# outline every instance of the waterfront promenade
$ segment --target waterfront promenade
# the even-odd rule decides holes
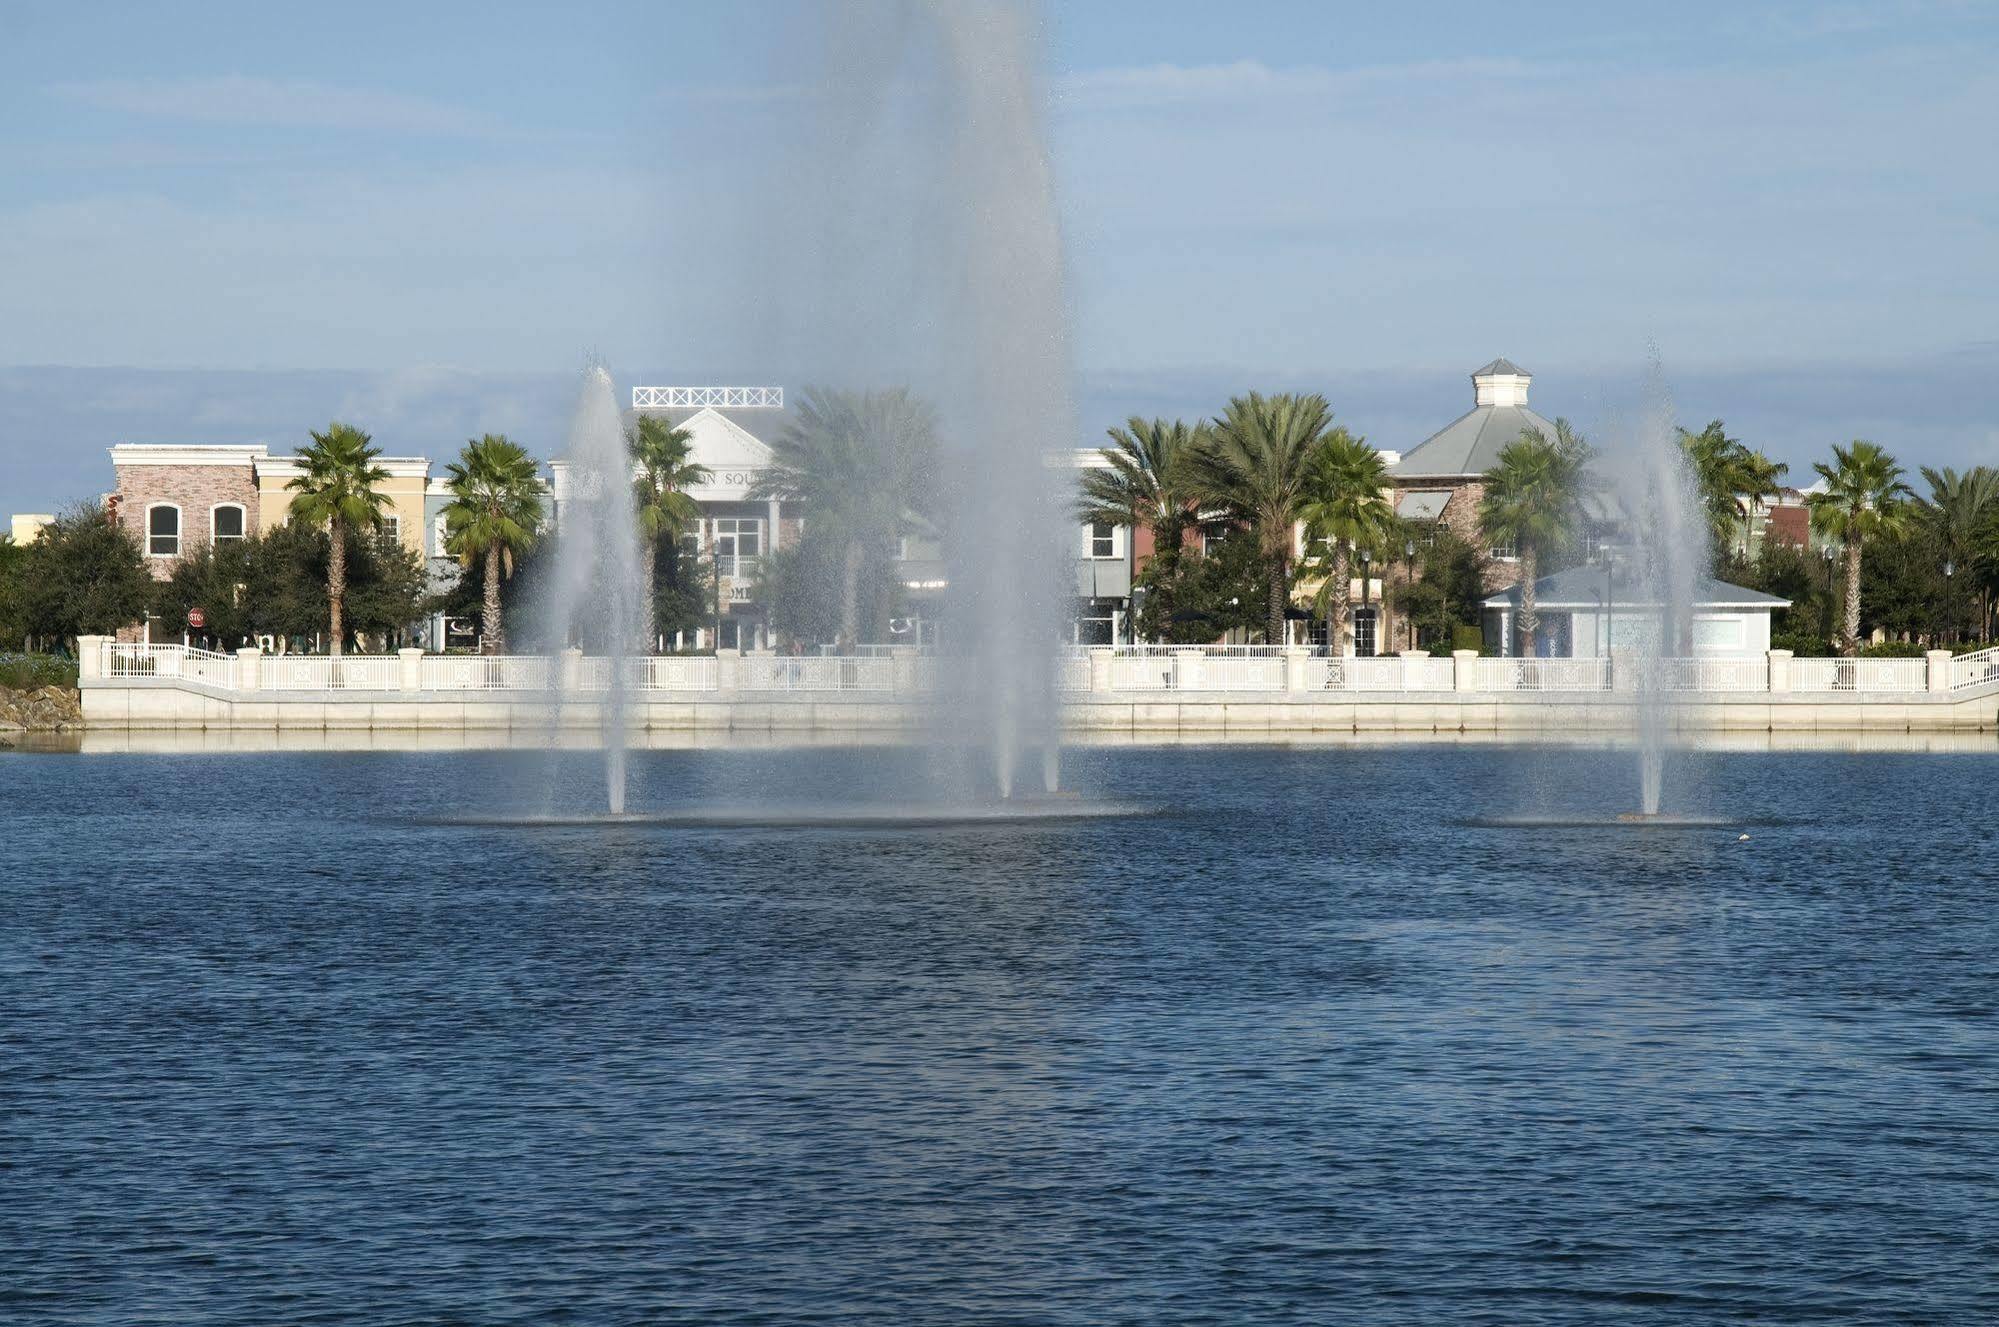
[[[1424,732],[1629,732],[1641,705],[1664,705],[1672,725],[1683,730],[1903,732],[1999,730],[1999,651],[1902,659],[1797,659],[1780,649],[1761,656],[1656,660],[1487,658],[1468,653],[1335,659],[1299,647],[1094,647],[1060,656],[1056,670],[1069,730],[1081,734]],[[209,652],[175,645],[127,645],[92,636],[82,642],[80,678],[85,723],[91,728],[494,731],[598,728],[614,661],[567,651],[554,657],[399,654],[341,657]],[[950,661],[899,648],[863,655],[796,657],[754,652],[622,659],[629,725],[636,731],[897,732],[921,728],[945,687]]]

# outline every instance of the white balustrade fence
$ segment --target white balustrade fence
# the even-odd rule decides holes
[[[935,694],[963,675],[963,661],[914,653],[794,656],[764,654],[634,657],[617,661],[584,656],[378,655],[343,656],[224,654],[181,646],[103,643],[96,675],[105,682],[184,682],[222,690],[253,688],[276,693],[335,692],[487,692],[554,695],[560,689],[603,694],[615,665],[635,693],[705,693],[722,692]],[[1768,656],[1640,660],[1589,658],[1336,657],[1263,647],[1121,646],[1060,653],[1053,661],[1054,684],[1065,694],[1088,694],[1103,685],[1112,694],[1199,693],[1522,693],[1665,692],[1689,696],[1769,693],[1776,668]],[[1798,694],[1947,695],[1999,687],[1999,648],[1946,660],[1911,659],[1791,659],[1783,670],[1785,690]],[[240,671],[254,658],[254,680]]]
[[[1792,689],[1801,692],[1918,693],[1928,690],[1928,663],[1923,659],[1836,658],[1793,659],[1792,666]]]
[[[1601,658],[1553,658],[1509,657],[1505,658],[1481,658],[1474,661],[1475,690],[1484,691],[1550,691],[1567,692],[1600,691],[1609,688],[1611,676],[1608,660]]]
[[[550,659],[538,656],[515,656],[447,655],[424,657],[421,662],[421,687],[427,691],[550,691],[553,679]]]
[[[811,657],[748,655],[737,660],[739,689],[750,691],[892,691],[894,659],[878,657]]]
[[[1999,648],[1989,648],[1955,657],[1951,662],[1951,690],[1956,691],[1991,684],[1999,684]]]

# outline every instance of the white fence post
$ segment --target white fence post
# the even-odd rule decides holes
[[[1933,694],[1943,694],[1951,691],[1951,664],[1953,656],[1949,650],[1929,650],[1925,655],[1928,667],[1927,674],[1927,690]]]
[[[565,694],[574,694],[582,688],[582,663],[583,653],[580,647],[571,646],[564,649],[559,653],[557,680],[559,690]],[[617,660],[612,658],[610,666],[617,666]]]
[[[1107,693],[1111,691],[1112,660],[1115,653],[1114,646],[1092,646],[1087,648],[1089,672],[1089,691],[1093,693]]]
[[[1309,662],[1312,652],[1309,647],[1291,646],[1284,649],[1284,689],[1288,692],[1305,692],[1310,686],[1308,674]]]
[[[1768,689],[1771,694],[1788,694],[1792,688],[1792,667],[1793,651],[1781,649],[1770,649],[1768,653]]]
[[[718,691],[733,692],[738,688],[738,679],[740,651],[717,648],[716,653]]]
[[[236,674],[236,687],[239,692],[253,693],[260,690],[262,650],[256,646],[245,646],[236,650],[237,667]]]
[[[417,647],[405,647],[399,649],[398,690],[408,692],[420,691],[422,687],[422,662],[424,651]]]
[[[1452,656],[1454,667],[1454,691],[1460,693],[1472,692],[1477,690],[1476,682],[1477,662],[1480,656],[1477,650],[1452,650]]]
[[[1404,691],[1420,690],[1419,683],[1423,670],[1423,665],[1429,658],[1429,651],[1418,649],[1400,652],[1403,661],[1401,684]]]
[[[1174,650],[1171,668],[1171,685],[1173,690],[1187,690],[1198,689],[1202,683],[1202,651],[1196,648]]]
[[[78,640],[78,667],[79,683],[103,679],[105,675],[105,657],[111,637],[102,635],[79,635]]]
[[[890,646],[889,652],[891,663],[891,693],[899,695],[912,694],[918,690],[917,661],[917,646]]]

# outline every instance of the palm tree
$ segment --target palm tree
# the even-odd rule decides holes
[[[536,540],[546,519],[537,463],[525,450],[503,435],[487,434],[466,444],[458,461],[447,464],[448,486],[452,496],[445,508],[446,548],[467,568],[483,557],[482,650],[488,654],[505,653],[506,643],[500,596],[501,579],[512,577],[516,557]]]
[[[1822,536],[1839,541],[1844,548],[1845,596],[1840,651],[1849,657],[1857,653],[1860,628],[1860,587],[1863,546],[1872,539],[1896,539],[1907,527],[1910,513],[1904,500],[1914,493],[1902,480],[1903,470],[1887,451],[1867,440],[1855,440],[1847,446],[1833,445],[1834,463],[1815,462],[1814,469],[1827,483],[1826,490],[1808,495],[1812,525]]]
[[[1391,484],[1380,452],[1342,427],[1333,428],[1312,458],[1307,497],[1300,509],[1315,570],[1325,575],[1315,603],[1333,630],[1328,642],[1334,656],[1344,657],[1350,635],[1350,556],[1358,549],[1384,552],[1398,527],[1395,510],[1385,495]]]
[[[1332,412],[1324,396],[1280,394],[1269,397],[1254,392],[1231,400],[1225,413],[1216,419],[1207,445],[1191,452],[1186,460],[1189,489],[1197,498],[1221,507],[1233,520],[1254,530],[1266,568],[1266,641],[1271,644],[1283,644],[1291,565],[1300,510],[1309,496],[1314,456],[1331,426]]]
[[[1210,433],[1206,425],[1131,416],[1125,426],[1106,430],[1113,445],[1099,450],[1106,465],[1083,472],[1078,512],[1081,521],[1150,529],[1158,552],[1178,551],[1188,530],[1198,519],[1186,482],[1186,458],[1206,444]]]
[[[1759,500],[1777,495],[1779,481],[1789,468],[1727,436],[1722,420],[1710,421],[1699,434],[1684,428],[1678,429],[1678,443],[1692,470],[1700,499],[1708,517],[1717,555],[1733,546],[1737,529],[1742,532],[1742,556],[1748,557],[1752,519]]]
[[[1557,419],[1554,440],[1532,426],[1501,451],[1497,464],[1483,476],[1484,492],[1479,509],[1480,524],[1488,540],[1495,545],[1511,544],[1517,549],[1521,574],[1521,600],[1516,632],[1518,653],[1531,655],[1538,622],[1534,589],[1541,559],[1573,542],[1583,522],[1583,500],[1591,448],[1565,419]]]
[[[710,479],[709,467],[689,460],[692,435],[656,416],[642,416],[627,434],[627,445],[635,466],[634,495],[638,525],[645,543],[640,560],[643,578],[643,633],[649,651],[655,634],[653,626],[655,565],[662,543],[677,557],[680,537],[700,520],[700,506],[687,490]]]
[[[899,536],[912,528],[928,506],[936,441],[936,421],[932,408],[903,388],[863,392],[807,388],[795,417],[772,442],[773,461],[751,492],[752,498],[802,502],[808,514],[808,538],[824,538],[839,550],[841,574],[841,645],[851,647],[860,637],[860,575],[870,556],[886,560]]]
[[[312,444],[297,453],[299,472],[286,486],[298,494],[290,507],[290,519],[306,527],[326,526],[329,536],[328,584],[330,653],[335,659],[341,657],[343,640],[343,601],[346,577],[346,535],[349,530],[378,529],[389,498],[374,487],[388,479],[388,472],[373,462],[382,452],[373,446],[369,435],[351,426],[334,421],[325,432],[312,432]]]

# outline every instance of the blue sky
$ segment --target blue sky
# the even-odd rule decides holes
[[[1084,428],[1093,433],[1128,413],[1197,413],[1250,386],[1325,390],[1342,418],[1383,445],[1408,447],[1469,403],[1468,369],[1501,353],[1536,371],[1535,406],[1591,425],[1617,408],[1654,344],[1686,418],[1717,416],[1798,468],[1839,439],[1870,435],[1917,463],[1999,462],[1990,397],[1999,364],[1999,176],[1990,167],[1999,108],[1999,6],[1978,3],[1361,5],[1073,0],[1048,4],[1052,136],[1063,192]],[[508,428],[545,451],[554,446],[576,367],[596,352],[626,381],[765,381],[746,307],[783,294],[758,287],[733,234],[747,173],[789,117],[811,112],[790,81],[809,3],[74,6],[0,0],[0,509],[42,509],[107,487],[111,441],[296,441],[332,415],[353,416],[394,450],[443,455],[474,430]]]

